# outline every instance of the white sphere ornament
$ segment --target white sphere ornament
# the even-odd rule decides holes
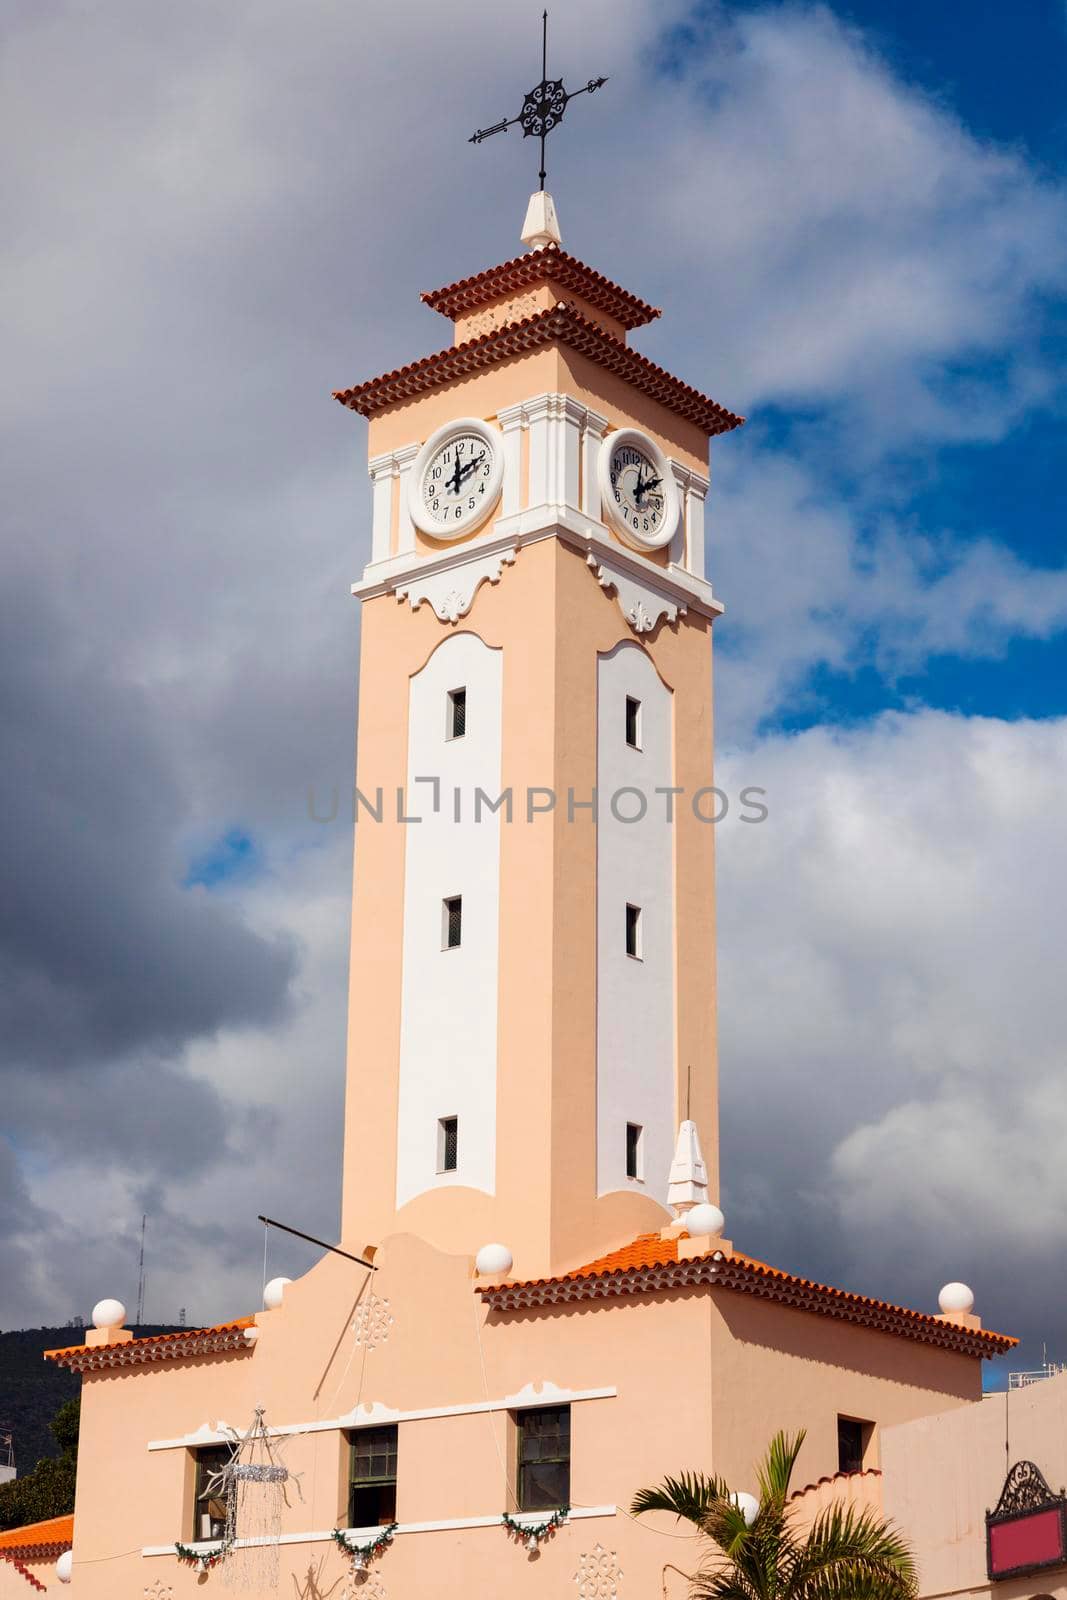
[[[113,1298],[105,1298],[97,1302],[92,1311],[92,1321],[95,1328],[99,1330],[110,1328],[120,1327],[124,1324],[127,1315],[125,1306],[118,1300]]]
[[[733,1503],[741,1512],[747,1527],[753,1526],[759,1511],[759,1502],[757,1498],[747,1492],[735,1492],[731,1497]]]
[[[67,1584],[71,1581],[72,1573],[72,1550],[67,1550],[60,1555],[55,1565],[56,1577],[60,1583]],[[109,1304],[114,1304],[117,1302],[105,1302]]]
[[[685,1215],[683,1220],[690,1237],[707,1235],[716,1236],[721,1234],[725,1225],[724,1215],[718,1206],[705,1202],[693,1206]]]
[[[973,1291],[964,1283],[953,1281],[943,1286],[939,1292],[938,1301],[941,1312],[946,1314],[959,1313],[970,1314],[973,1310],[975,1299]]]
[[[477,1274],[487,1276],[503,1276],[511,1271],[513,1264],[513,1254],[506,1245],[499,1243],[489,1243],[480,1247],[475,1259]]]
[[[282,1303],[286,1287],[293,1281],[289,1277],[280,1276],[274,1278],[267,1283],[263,1292],[263,1304],[265,1309],[270,1310],[279,1308]]]

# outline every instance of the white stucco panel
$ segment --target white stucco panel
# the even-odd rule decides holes
[[[665,1203],[675,1130],[675,980],[674,829],[667,819],[667,798],[654,792],[673,783],[673,698],[640,645],[626,641],[599,659],[597,728],[598,846],[597,877],[597,1107],[598,1193],[635,1188]],[[640,1178],[626,1176],[626,1123],[642,1127]],[[626,904],[640,907],[640,959],[626,953]],[[626,697],[640,701],[638,749],[626,743]],[[642,797],[648,806],[641,821],[623,821],[640,813]]]
[[[407,816],[422,819],[406,827],[401,1038],[397,1140],[397,1206],[430,1188],[457,1184],[494,1192],[495,1175],[500,818],[485,809],[477,822],[472,815],[475,788],[494,798],[499,794],[501,772],[502,654],[466,631],[446,639],[410,683]],[[438,1173],[438,1122],[446,1117],[458,1117],[458,1169]],[[442,902],[454,896],[462,896],[462,942],[458,948],[442,949]],[[466,731],[462,738],[448,738],[448,695],[459,687],[466,690]],[[455,791],[462,797],[457,820]]]

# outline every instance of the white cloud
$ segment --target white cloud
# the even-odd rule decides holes
[[[1067,1104],[1062,1087],[1067,1010],[1058,959],[1060,909],[1067,899],[1067,853],[1060,816],[1067,779],[1067,721],[1013,723],[919,711],[847,731],[820,729],[756,742],[720,763],[720,782],[732,793],[748,782],[767,787],[770,818],[758,827],[730,820],[719,833],[721,1050],[726,1123],[725,1172],[737,1209],[730,1231],[737,1244],[851,1272],[856,1287],[930,1297],[947,1277],[967,1275],[1002,1320],[1032,1317],[1021,1273],[1035,1251],[1056,1247],[1067,1197],[1061,1154]]]
[[[368,548],[363,427],[329,400],[329,389],[427,352],[449,337],[417,293],[512,253],[535,163],[515,131],[475,150],[465,135],[516,105],[536,66],[537,12],[465,0],[463,58],[444,80],[434,49],[441,9],[422,0],[352,6],[349,0],[195,0],[151,17],[133,0],[93,9],[72,3],[20,9],[9,30],[3,114],[22,175],[8,197],[0,295],[11,324],[6,366],[10,455],[4,574],[49,595],[61,618],[72,727],[109,751],[114,730],[76,685],[103,679],[137,687],[175,769],[174,873],[185,841],[246,825],[264,845],[270,876],[228,893],[253,932],[296,934],[301,954],[297,1011],[273,1029],[196,1030],[167,1071],[215,1091],[230,1155],[188,1183],[146,1171],[128,1106],[108,1160],[24,1131],[17,1191],[36,1276],[2,1275],[4,1322],[82,1310],[135,1263],[139,1211],[154,1213],[149,1310],[205,1317],[245,1309],[258,1284],[255,1212],[268,1208],[329,1234],[336,1212],[348,901],[347,840],[308,828],[306,787],[349,782],[357,617],[346,591]],[[901,82],[862,37],[819,7],[700,13],[690,54],[666,87],[649,66],[684,5],[588,0],[554,24],[553,57],[569,82],[609,72],[604,93],[576,102],[550,153],[567,246],[666,308],[639,346],[737,409],[792,403],[819,419],[789,457],[751,429],[716,448],[711,572],[730,609],[720,632],[719,727],[742,739],[761,717],[802,697],[813,666],[911,671],[939,649],[986,655],[1009,636],[1044,637],[1064,623],[1063,578],[1032,571],[1004,549],[910,527],[895,452],[942,440],[995,438],[1048,396],[1055,381],[1040,352],[1043,297],[1065,280],[1064,196],[1018,152],[977,141],[945,105]],[[765,827],[724,835],[722,955],[726,1084],[736,1141],[726,1169],[762,1229],[785,1205],[845,1250],[834,1207],[851,1203],[849,1137],[888,1141],[901,1108],[959,1097],[938,1074],[983,1056],[992,980],[965,1001],[969,967],[992,974],[990,907],[1014,927],[1013,973],[1035,1041],[1060,1013],[1043,944],[1046,875],[1005,862],[977,896],[975,861],[1009,835],[997,781],[1042,836],[1057,825],[1036,734],[922,718],[870,729],[868,746],[822,734],[753,743],[726,764],[790,799]],[[74,1059],[33,1111],[76,1122],[99,1082]],[[773,1119],[800,1084],[825,1086],[822,1119],[800,1161],[793,1127]],[[920,757],[909,799],[897,796],[898,762]],[[113,875],[136,870],[116,821]],[[156,781],[127,754],[129,792]],[[769,1114],[740,1118],[741,1084]],[[1012,795],[1017,759],[1029,789]]]

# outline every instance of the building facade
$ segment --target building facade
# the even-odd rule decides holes
[[[113,1307],[80,1345],[49,1357],[85,1374],[72,1579],[80,1599],[126,1592],[170,1600],[214,1583],[312,1597],[363,1587],[369,1595],[650,1595],[696,1555],[666,1519],[629,1517],[634,1492],[681,1468],[712,1470],[751,1490],[753,1463],[776,1428],[806,1427],[803,1478],[877,1469],[889,1430],[980,1400],[982,1360],[1011,1346],[965,1309],[926,1314],[819,1285],[756,1261],[724,1237],[718,1195],[711,634],[723,608],[706,576],[707,446],[743,420],[636,352],[629,335],[659,313],[535,232],[526,254],[423,297],[453,325],[453,342],[422,360],[337,394],[369,423],[373,552],[356,592],[363,606],[342,1245],[297,1282],[270,1286],[269,1308],[214,1328],[133,1340]]]

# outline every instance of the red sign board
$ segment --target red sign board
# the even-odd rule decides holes
[[[1064,1563],[1067,1559],[1064,1539],[1063,1508],[1057,1507],[1034,1513],[1022,1514],[989,1527],[989,1577],[996,1578],[1025,1570]]]
[[[1067,1565],[1067,1498],[1053,1493],[1040,1471],[1032,1462],[1020,1461],[1010,1470],[995,1512],[987,1512],[987,1568],[989,1579],[1002,1579],[1050,1567]]]

